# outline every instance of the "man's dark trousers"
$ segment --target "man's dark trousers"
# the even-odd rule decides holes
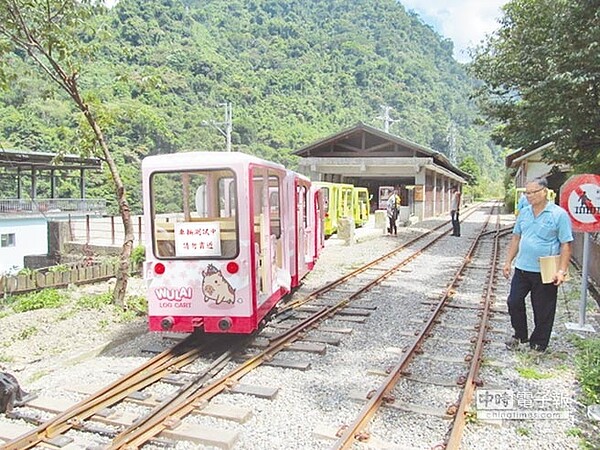
[[[524,271],[516,268],[511,283],[511,290],[507,302],[512,326],[515,332],[515,337],[523,342],[529,340],[530,346],[534,346],[544,351],[548,346],[555,316],[557,299],[557,286],[551,283],[547,284],[542,283],[540,273]],[[525,298],[529,292],[531,296],[531,300],[534,316],[534,330],[528,339],[527,318],[525,304]]]
[[[451,210],[451,219],[453,230],[453,236],[460,236],[460,230],[459,211],[457,210]]]

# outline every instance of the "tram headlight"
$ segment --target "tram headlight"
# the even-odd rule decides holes
[[[239,266],[236,262],[232,261],[226,265],[226,269],[228,273],[232,274],[236,274],[239,270]]]

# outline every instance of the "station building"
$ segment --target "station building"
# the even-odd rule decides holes
[[[300,171],[308,175],[311,180],[345,183],[368,188],[371,195],[371,210],[385,209],[383,198],[391,188],[398,189],[402,202],[401,219],[418,221],[447,213],[450,207],[452,188],[459,188],[468,181],[469,175],[452,164],[444,154],[360,122],[354,126],[310,144],[293,152],[300,157]]]

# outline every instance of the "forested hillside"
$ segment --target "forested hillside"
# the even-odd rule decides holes
[[[91,19],[88,33],[81,37],[89,40],[94,55],[80,67],[79,83],[88,100],[100,113],[100,119],[129,191],[133,211],[140,211],[139,168],[141,159],[149,154],[199,150],[224,150],[224,136],[205,122],[224,120],[223,101],[233,103],[233,149],[259,155],[293,167],[297,163],[291,153],[299,147],[361,121],[382,128],[381,105],[391,106],[394,123],[389,132],[442,152],[460,164],[472,158],[470,167],[481,171],[482,180],[497,178],[503,162],[499,150],[489,140],[489,131],[477,125],[477,112],[470,98],[475,83],[452,57],[452,45],[393,0],[121,0],[115,7]],[[0,94],[0,142],[3,147],[25,150],[80,153],[90,149],[91,135],[67,97],[17,55],[11,65],[15,77]],[[111,188],[100,175],[88,187],[88,195],[113,199]],[[75,187],[65,179],[58,188],[62,196],[78,196]]]

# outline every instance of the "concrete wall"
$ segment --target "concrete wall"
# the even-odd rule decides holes
[[[38,254],[45,254],[48,250],[48,242],[47,223],[45,217],[37,217],[33,218],[26,218],[4,219],[0,220],[0,235],[5,234],[15,234],[15,247],[0,247],[0,273],[6,272],[14,267],[19,269],[24,267],[24,259],[25,255]]]

